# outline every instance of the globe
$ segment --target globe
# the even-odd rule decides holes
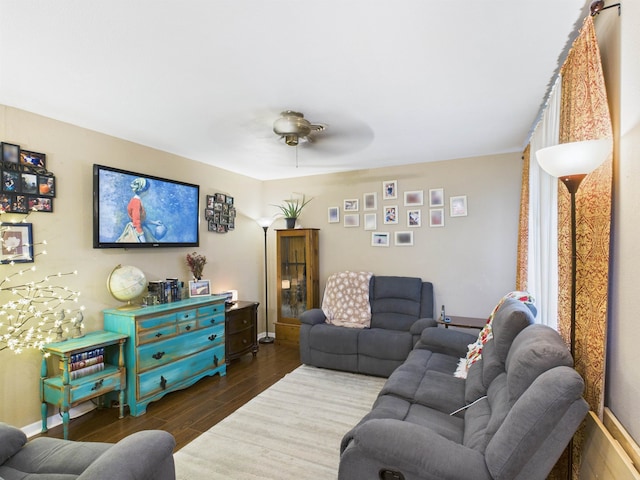
[[[131,301],[138,297],[146,291],[147,285],[147,280],[144,274],[139,268],[129,265],[117,265],[110,273],[107,280],[107,288],[111,295],[117,300],[128,304],[120,308],[138,308]]]

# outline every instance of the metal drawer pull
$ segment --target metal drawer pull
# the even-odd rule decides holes
[[[93,391],[97,390],[103,387],[104,379],[100,379],[99,381],[95,382],[94,386],[90,389]]]
[[[164,391],[166,388],[167,380],[163,377],[165,376],[161,376],[160,386]]]
[[[247,339],[243,339],[242,343],[246,345],[248,343]]]
[[[214,357],[213,362],[216,367],[218,366],[219,360],[217,356],[218,355],[214,355]]]
[[[186,328],[187,332],[188,331],[192,328],[191,325],[187,325]]]
[[[212,318],[210,321],[211,324],[215,324],[215,320],[216,322],[215,318]]]
[[[152,359],[153,358],[157,360],[161,359],[164,356],[165,352],[161,351],[163,352],[158,352],[152,355]]]
[[[162,332],[158,332],[155,336],[158,338],[162,336],[163,334]]]
[[[213,334],[211,335],[207,338],[211,341],[215,340],[217,338],[217,334]]]

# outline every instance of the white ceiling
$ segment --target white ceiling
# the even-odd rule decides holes
[[[521,151],[561,62],[589,7],[585,0],[444,0],[437,2],[422,0],[113,0],[0,0],[0,103],[47,116],[260,179],[271,179]],[[308,120],[328,125],[315,143],[298,146],[298,168],[295,147],[286,146],[271,130],[278,113],[288,109],[303,112]]]

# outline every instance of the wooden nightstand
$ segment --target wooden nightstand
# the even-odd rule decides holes
[[[257,338],[257,312],[258,302],[238,301],[233,305],[227,306],[225,312],[226,334],[226,359],[227,365],[232,360],[241,356],[249,352],[255,357],[259,348]]]

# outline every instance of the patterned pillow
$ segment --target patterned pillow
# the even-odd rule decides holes
[[[370,280],[373,274],[369,272],[358,272],[344,271],[330,276],[327,281],[322,304],[322,309],[326,317],[326,323],[340,326],[356,328],[369,328],[371,319],[371,308],[369,300],[369,288]]]
[[[534,308],[535,300],[533,296],[527,292],[519,291],[513,291],[505,295],[494,308],[489,317],[486,324],[480,332],[477,341],[468,345],[468,351],[466,357],[460,359],[456,370],[454,376],[460,378],[467,378],[467,374],[471,365],[478,361],[481,357],[484,344],[493,337],[492,326],[492,321],[497,311],[508,298],[513,298],[521,301],[532,308]]]

